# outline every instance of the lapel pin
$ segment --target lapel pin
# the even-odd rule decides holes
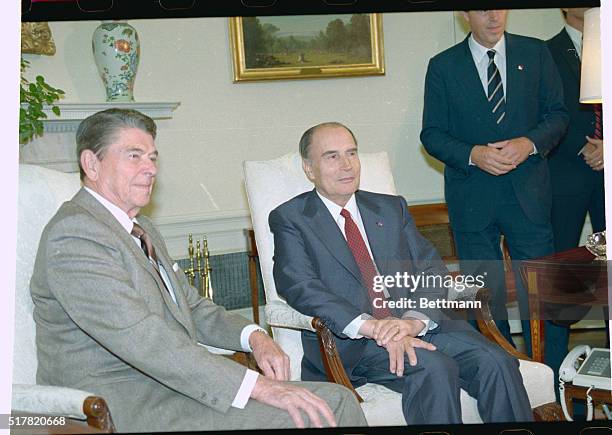
[[[376,221],[376,225],[380,227],[383,227],[383,223],[382,221],[378,221],[377,223]]]
[[[522,64],[519,64],[517,68],[519,69],[517,70],[523,71],[524,67]]]

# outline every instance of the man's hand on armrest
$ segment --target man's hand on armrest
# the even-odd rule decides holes
[[[300,412],[303,411],[307,414],[310,422],[313,427],[323,427],[323,422],[321,417],[323,417],[329,426],[334,427],[337,425],[332,411],[326,402],[308,390],[288,383],[276,381],[260,375],[251,394],[252,398],[260,402],[277,408],[286,410],[289,414],[297,428],[305,428],[305,424]]]
[[[371,319],[364,322],[359,331],[360,334],[375,340],[379,346],[384,346],[392,340],[398,341],[407,336],[411,337],[415,337],[427,326],[424,321],[417,319],[400,319],[392,317],[382,319]]]
[[[290,362],[289,358],[280,347],[277,343],[261,330],[256,330],[250,334],[248,341],[254,357],[259,367],[263,372],[266,377],[281,381],[286,381],[290,379]]]

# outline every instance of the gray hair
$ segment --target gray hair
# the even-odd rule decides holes
[[[80,123],[76,133],[76,141],[77,145],[76,152],[79,163],[80,175],[81,179],[85,179],[85,173],[81,165],[80,158],[83,151],[87,150],[91,150],[100,160],[104,158],[104,154],[106,150],[117,138],[121,130],[129,128],[137,128],[149,134],[155,139],[156,135],[156,123],[149,117],[136,110],[130,109],[111,108],[103,111],[98,112],[86,118]]]
[[[349,132],[353,139],[355,145],[357,145],[357,141],[355,136],[351,130],[346,126],[339,122],[334,121],[330,122],[326,122],[318,124],[306,130],[303,134],[300,140],[299,145],[299,151],[302,158],[306,160],[309,159],[309,149],[312,143],[312,139],[315,133],[318,129],[334,127],[344,128],[345,130]]]

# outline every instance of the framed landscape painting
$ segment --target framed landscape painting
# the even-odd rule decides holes
[[[384,75],[384,55],[381,14],[345,14],[337,15],[270,16],[246,17],[230,17],[230,34],[234,73],[234,82],[283,79],[297,79],[375,75]]]

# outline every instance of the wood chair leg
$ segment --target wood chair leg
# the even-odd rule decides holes
[[[490,302],[491,295],[489,288],[481,288],[476,295],[476,300],[481,301],[481,308],[475,311],[478,327],[484,336],[493,342],[497,344],[509,353],[519,359],[527,360],[531,360],[528,356],[518,351],[506,340],[497,327],[492,317]]]

